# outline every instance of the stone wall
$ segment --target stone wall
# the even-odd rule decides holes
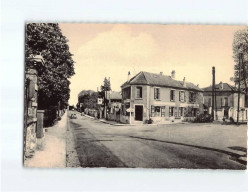
[[[37,71],[33,69],[29,69],[26,71],[25,86],[25,109],[26,129],[24,126],[24,157],[28,157],[32,156],[36,148],[37,140],[36,136],[37,126],[37,93],[38,89],[37,80]]]

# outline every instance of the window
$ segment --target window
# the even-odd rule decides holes
[[[154,111],[155,113],[155,107],[153,106],[151,106],[151,117],[154,117],[155,116]]]
[[[175,90],[171,90],[170,93],[170,101],[175,101]]]
[[[154,88],[154,99],[159,100],[160,98],[160,88]]]
[[[228,106],[228,97],[225,97],[224,100],[224,105],[227,106]]]
[[[175,107],[174,110],[174,117],[177,118],[178,114],[177,112],[178,108],[179,107]]]
[[[151,106],[151,117],[156,117],[165,116],[165,106],[159,107],[161,106]]]
[[[169,107],[169,117],[174,116],[174,107]]]
[[[142,87],[136,87],[136,98],[142,98]]]
[[[161,109],[161,116],[164,117],[165,117],[165,106],[162,106]]]
[[[179,91],[179,101],[184,102],[185,102],[185,92],[183,91]]]
[[[181,112],[181,116],[184,116],[184,108],[182,107],[180,107]]]
[[[161,108],[159,106],[155,106],[155,110],[154,108],[155,112],[155,117],[157,117],[161,116],[161,111],[160,113]]]
[[[209,98],[208,101],[208,106],[211,107],[211,98]]]
[[[130,99],[131,97],[131,87],[127,87],[127,88],[122,89],[122,97],[125,101],[125,99]]]
[[[223,102],[221,97],[221,108],[223,106]]]
[[[184,111],[183,107],[179,107],[178,113],[178,117],[179,117],[183,116],[183,109]]]
[[[197,113],[197,108],[195,108],[193,109],[194,113],[193,111],[193,116],[196,117]]]
[[[189,101],[191,102],[195,102],[195,98],[196,94],[193,92],[189,92]]]

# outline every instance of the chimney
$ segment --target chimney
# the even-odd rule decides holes
[[[163,75],[163,72],[160,72],[160,75]]]
[[[223,82],[221,80],[220,85],[220,89],[223,89]]]
[[[186,87],[186,78],[184,76],[183,81],[183,86]]]
[[[128,71],[128,74],[127,81],[131,80],[130,79],[130,71]]]
[[[171,78],[174,79],[175,79],[175,70],[172,70],[171,74]]]

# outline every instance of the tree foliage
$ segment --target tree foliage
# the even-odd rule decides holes
[[[82,104],[83,111],[85,108],[96,109],[98,108],[97,102],[98,94],[99,96],[98,92],[95,92],[91,90],[84,90],[80,92],[78,96],[78,101],[79,105],[81,102]]]
[[[110,91],[111,89],[110,78],[108,79],[105,77],[103,84],[102,86],[101,84],[101,91],[105,92],[106,91]]]
[[[234,67],[234,77],[231,78],[231,80],[237,84],[239,80],[239,65],[240,67],[241,73],[241,88],[245,89],[247,92],[247,85],[248,71],[247,67],[248,63],[248,27],[246,28],[238,31],[234,34],[233,47],[233,56],[235,64]],[[243,55],[243,65],[241,66],[240,66],[239,62],[239,54],[242,53]]]
[[[247,85],[248,81],[248,67],[247,69],[248,63],[248,27],[245,27],[247,28],[238,31],[234,34],[233,47],[233,56],[235,64],[234,67],[234,77],[231,78],[231,82],[232,81],[236,84],[238,84],[239,80],[239,69],[240,71],[240,86],[245,92],[245,106],[248,106],[248,89]],[[243,63],[239,63],[239,57],[241,53],[243,56]]]
[[[54,23],[30,23],[26,25],[26,39],[25,46],[26,51],[25,55],[26,61],[33,55],[41,55],[44,59],[45,63],[44,66],[37,66],[38,74],[38,81],[39,85],[38,96],[38,103],[39,109],[45,109],[50,106],[57,105],[59,101],[62,108],[68,105],[68,101],[70,96],[70,90],[69,88],[70,82],[68,79],[74,74],[74,62],[72,58],[72,55],[69,50],[68,41],[61,31],[58,24]]]

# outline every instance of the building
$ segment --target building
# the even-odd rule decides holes
[[[107,94],[107,119],[110,120],[116,121],[120,122],[120,111],[122,103],[122,97],[120,92],[112,91],[108,91]]]
[[[217,114],[214,110],[214,114],[215,120],[223,120],[223,118],[228,119],[231,117],[236,121],[237,120],[238,100],[238,89],[235,87],[227,83],[220,82],[219,84],[215,85],[216,92],[216,101],[215,105],[217,109]],[[203,88],[204,102],[204,104],[208,110],[208,113],[211,114],[212,110],[212,86],[208,86],[210,87]],[[245,93],[241,91],[240,98],[240,112],[239,117],[240,121],[244,121],[247,120],[247,108],[245,108]]]
[[[181,81],[175,80],[175,71],[172,71],[171,76],[162,75],[164,73],[157,74],[146,72],[140,72],[121,86],[122,92],[122,101],[123,99],[122,112],[123,118],[121,118],[121,122],[128,123],[146,123],[148,119],[152,119],[155,123],[165,123],[168,121],[173,122],[182,121],[186,117],[194,117],[198,114],[203,110],[203,97],[202,90],[197,86],[190,82],[186,82],[185,78]]]

